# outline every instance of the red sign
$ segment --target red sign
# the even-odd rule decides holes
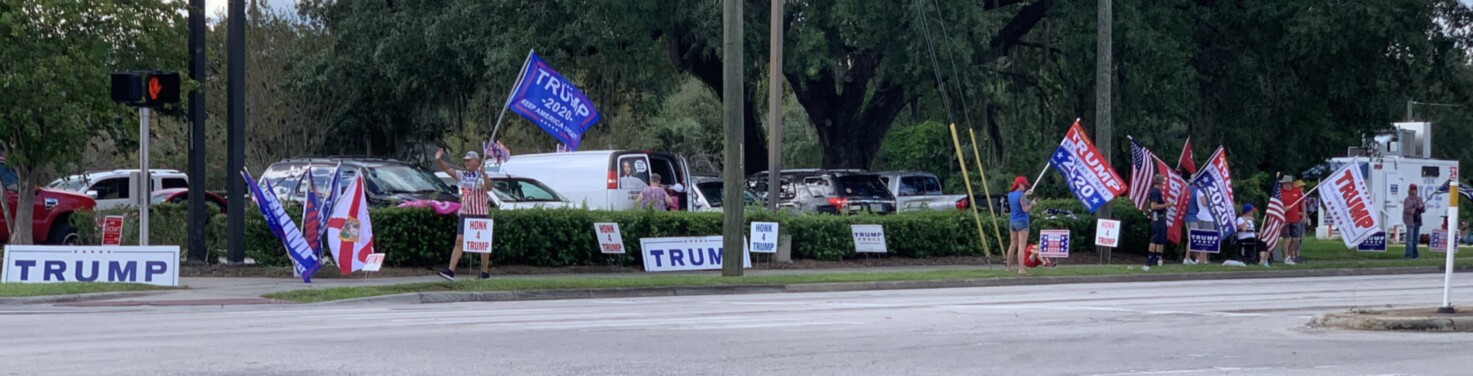
[[[106,216],[104,220],[101,245],[107,246],[111,245],[114,246],[121,245],[122,239],[122,230],[125,216]]]

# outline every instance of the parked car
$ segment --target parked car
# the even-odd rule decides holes
[[[964,194],[950,195],[943,194],[940,181],[936,176],[928,172],[912,171],[889,171],[876,173],[887,188],[896,198],[900,211],[934,210],[958,210],[969,209],[971,200]]]
[[[635,202],[640,192],[649,185],[649,180],[653,173],[661,176],[661,184],[668,186],[678,183],[685,187],[690,185],[690,174],[684,157],[670,153],[628,150],[603,150],[557,153],[516,155],[495,170],[488,164],[488,172],[509,174],[513,176],[532,178],[564,195],[572,205],[605,210],[628,210],[636,207]],[[683,210],[690,210],[693,206],[687,201],[681,203]]]
[[[885,187],[877,175],[857,170],[784,170],[780,172],[779,207],[799,212],[848,214],[864,212],[882,214],[894,213],[897,209],[895,197]],[[747,178],[748,186],[761,192],[758,188],[765,189],[767,185],[767,172],[760,172]]]
[[[689,191],[694,211],[719,211],[723,206],[724,183],[720,178],[712,176],[696,176],[693,180],[696,186]],[[760,207],[765,205],[764,200],[750,190],[743,188],[743,200],[746,206],[753,206]]]
[[[539,208],[562,208],[570,206],[570,202],[556,191],[535,179],[493,174],[489,176],[492,181],[492,190],[488,193],[492,206],[499,209],[508,210]],[[443,172],[436,172],[435,176],[443,181],[459,182]]]
[[[189,197],[189,188],[175,188],[156,191],[152,191],[151,202],[155,205],[163,203],[180,204],[187,204]],[[213,212],[217,212],[221,214],[225,214],[228,207],[228,202],[221,196],[211,192],[205,192],[205,205]]]
[[[341,164],[343,173],[341,180],[346,183],[356,176],[364,176],[368,195],[367,199],[371,207],[386,207],[409,201],[424,200],[459,202],[458,191],[442,182],[429,171],[399,160],[371,157],[320,157],[287,159],[270,165],[258,178],[262,184],[269,183],[273,186],[273,191],[282,201],[304,202],[308,187],[315,186],[319,194],[327,194],[336,168]]]
[[[57,245],[74,244],[77,240],[77,230],[71,223],[70,216],[75,212],[96,210],[96,201],[84,195],[64,190],[37,188],[33,209],[32,224],[32,238],[35,244]],[[12,215],[14,214],[18,204],[18,194],[13,191],[7,191],[6,200]],[[0,244],[10,238],[9,227],[4,216],[0,216]]]
[[[105,210],[119,207],[136,205],[137,201],[134,191],[141,176],[140,169],[119,169],[104,171],[96,171],[70,176],[50,182],[48,188],[64,190],[87,195],[96,201],[96,210]],[[189,185],[186,174],[172,169],[150,169],[150,177],[152,181],[151,191],[181,188],[187,189]]]

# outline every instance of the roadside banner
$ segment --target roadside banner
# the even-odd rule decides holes
[[[105,246],[117,246],[122,244],[122,235],[125,217],[120,215],[112,215],[104,217],[104,222],[101,243]]]
[[[722,236],[702,236],[694,237],[642,238],[640,240],[645,272],[653,272],[708,270],[721,270],[723,265],[723,253],[724,245]],[[751,263],[748,251],[744,246],[742,263],[744,268],[751,268]]]
[[[1196,229],[1190,229],[1188,236],[1188,251],[1194,252],[1211,253],[1219,253],[1220,238],[1216,230]]]
[[[1208,205],[1205,209],[1209,210],[1215,222],[1218,230],[1219,242],[1226,239],[1236,232],[1235,220],[1237,216],[1234,207],[1234,197],[1231,185],[1231,176],[1225,151],[1222,147],[1219,147],[1193,179],[1192,184],[1197,187],[1199,195],[1205,195]]]
[[[362,270],[369,272],[377,272],[381,270],[385,255],[384,253],[371,253],[366,259],[364,266]]]
[[[494,226],[494,219],[484,218],[464,218],[463,243],[462,248],[465,253],[492,253],[493,246]]]
[[[276,194],[267,194],[263,192],[274,192],[269,181],[265,182],[266,186],[264,191],[254,178],[245,170],[240,172],[245,179],[258,208],[265,218],[268,227],[284,246],[293,262],[295,274],[300,275],[305,283],[310,283],[310,278],[321,267],[316,251],[310,248],[305,238],[290,216],[278,200]]]
[[[1049,163],[1064,176],[1068,186],[1077,199],[1092,213],[1118,195],[1126,192],[1127,186],[1113,168],[1104,159],[1085,133],[1077,120],[1071,127],[1050,159]]]
[[[603,254],[626,254],[620,230],[618,223],[610,222],[594,224],[596,235],[600,245],[600,252]]]
[[[1447,249],[1447,242],[1448,240],[1447,231],[1442,229],[1438,229],[1431,232],[1429,238],[1429,250],[1433,252],[1445,253]]]
[[[507,104],[511,111],[536,124],[567,147],[569,151],[576,151],[586,130],[598,122],[601,116],[590,100],[577,88],[538,56],[535,52],[530,52],[526,66],[513,90]]]
[[[856,253],[888,253],[883,227],[882,225],[859,225],[851,225],[851,231]]]
[[[1095,246],[1118,247],[1119,241],[1119,234],[1121,224],[1119,220],[1098,219],[1097,222],[1095,241]]]
[[[1322,181],[1319,191],[1321,201],[1326,210],[1325,214],[1338,229],[1347,248],[1354,248],[1374,234],[1382,231],[1379,217],[1374,214],[1369,191],[1357,163],[1351,163],[1332,173]]]
[[[1041,249],[1039,253],[1040,257],[1051,258],[1067,258],[1069,254],[1070,238],[1069,230],[1065,229],[1057,229],[1053,230],[1040,230],[1039,244]]]
[[[1367,238],[1356,247],[1357,251],[1368,252],[1385,252],[1387,249],[1387,234],[1383,231],[1378,231]]]
[[[776,253],[777,249],[779,224],[776,222],[752,222],[750,232],[750,251],[754,253]]]
[[[6,246],[4,254],[4,267],[0,271],[0,281],[10,283],[106,282],[139,283],[163,286],[178,286],[180,251],[179,246]]]

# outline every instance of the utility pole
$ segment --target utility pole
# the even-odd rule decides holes
[[[744,226],[742,187],[744,129],[743,116],[743,53],[742,0],[723,0],[723,89],[725,145],[725,158],[723,172],[723,210],[724,214],[723,235],[723,276],[733,277],[742,276],[745,256],[742,233]]]
[[[244,96],[245,22],[245,0],[228,0],[228,76],[227,175],[229,176],[228,195],[228,259],[232,264],[244,262],[243,224],[247,200],[244,196],[244,179],[240,174],[244,167],[244,139],[245,113]]]
[[[191,126],[189,134],[188,177],[189,183],[188,222],[188,260],[198,262],[207,262],[207,250],[205,241],[207,220],[204,203],[206,181],[205,170],[205,97],[203,91],[206,71],[205,42],[205,0],[190,0],[189,29],[190,78],[200,85],[190,93],[189,115]]]
[[[781,139],[782,131],[782,113],[781,106],[784,98],[782,64],[783,42],[783,0],[771,0],[770,29],[769,94],[769,165],[767,201],[766,205],[769,210],[776,211],[779,199],[782,143]]]
[[[1098,0],[1097,64],[1096,69],[1096,143],[1100,146],[1106,165],[1112,165],[1112,157],[1113,153],[1111,112],[1112,100],[1112,0]],[[1104,205],[1097,213],[1098,219],[1111,219],[1111,214],[1108,205]],[[1097,247],[1097,252],[1103,252],[1102,261],[1108,262],[1110,249],[1106,247]]]

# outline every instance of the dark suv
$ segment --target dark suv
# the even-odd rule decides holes
[[[315,185],[319,194],[327,194],[333,172],[341,162],[343,169],[341,180],[345,184],[356,176],[364,176],[368,194],[368,202],[371,207],[384,207],[415,200],[428,200],[460,202],[457,190],[447,185],[428,171],[405,162],[392,159],[367,157],[322,157],[289,159],[272,164],[259,177],[260,182],[270,182],[279,199],[285,201],[304,202],[309,182]]]
[[[784,170],[780,172],[780,184],[778,206],[793,211],[838,214],[869,213],[888,214],[896,211],[896,200],[877,175],[858,170],[826,170],[805,169],[801,170]],[[747,178],[748,188],[761,194],[767,193],[768,177],[767,172],[760,172]]]

